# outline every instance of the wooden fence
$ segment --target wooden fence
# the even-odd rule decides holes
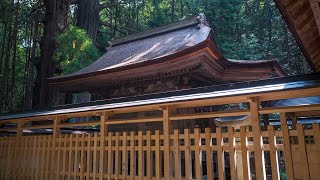
[[[192,133],[186,128],[183,133],[176,130],[170,135],[170,146],[165,146],[165,136],[159,131],[133,132],[113,133],[109,132],[106,136],[102,136],[98,133],[90,134],[63,134],[56,137],[49,135],[13,137],[0,137],[0,179],[170,179],[256,179],[257,166],[252,161],[258,153],[262,153],[262,157],[270,160],[264,161],[263,166],[270,167],[271,171],[267,179],[279,179],[280,174],[287,176],[287,179],[318,179],[320,175],[320,136],[319,123],[308,127],[297,123],[295,131],[286,125],[276,126],[269,125],[267,131],[261,131],[261,147],[257,152],[254,146],[253,139],[255,135],[249,126],[235,130],[231,127],[227,128],[217,128],[214,134],[210,128],[205,129],[205,133],[196,128]],[[283,156],[286,168],[279,171],[280,161]],[[170,171],[165,171],[166,160]],[[169,155],[164,154],[169,147]]]
[[[136,105],[132,101],[129,107],[111,107],[97,110],[90,108],[84,110],[65,113],[54,111],[45,115],[31,116],[12,119],[4,119],[0,121],[0,132],[7,133],[5,137],[0,137],[0,179],[90,179],[195,179],[199,180],[204,179],[237,179],[241,180],[286,179],[311,179],[318,180],[320,176],[320,133],[319,124],[305,125],[296,123],[298,117],[320,117],[320,104],[310,104],[275,107],[266,107],[261,105],[276,100],[320,96],[320,86],[314,86],[300,88],[294,88],[269,92],[241,94],[172,102]],[[232,127],[221,127],[210,129],[186,129],[182,132],[174,128],[174,122],[185,120],[200,120],[221,117],[240,116],[245,115],[250,116],[250,126],[241,126],[239,130]],[[133,126],[129,123],[152,123],[154,122],[162,124],[158,131],[118,132],[107,131],[115,124],[126,124],[126,126]],[[65,127],[86,126],[100,125],[100,133],[90,134],[62,134],[60,130]],[[222,111],[195,112],[179,111],[188,108],[199,108],[235,104],[246,104],[246,108],[239,110],[226,109]],[[270,115],[280,115],[280,126],[265,125],[261,128],[261,116]],[[141,117],[116,119],[118,115],[133,113],[144,113],[149,111],[158,113]],[[93,122],[68,122],[66,119],[93,116],[97,117]],[[51,135],[29,135],[25,132],[34,129],[50,130]],[[288,119],[292,121],[291,125],[286,124]]]

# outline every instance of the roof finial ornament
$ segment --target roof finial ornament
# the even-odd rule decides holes
[[[206,18],[204,14],[205,13],[200,13],[198,17],[197,16],[197,20],[199,24],[197,26],[198,29],[200,29],[202,24],[206,25],[207,23],[206,22]]]

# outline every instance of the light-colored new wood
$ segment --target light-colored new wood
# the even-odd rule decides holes
[[[194,137],[195,145],[195,163],[196,175],[196,179],[202,179],[202,168],[201,164],[202,158],[202,153],[200,151],[201,140],[200,137],[200,130],[201,129],[197,128],[195,129],[194,130],[194,135],[195,139]]]
[[[289,138],[288,127],[287,125],[281,125],[282,134],[283,136],[284,152],[284,156],[286,167],[286,172],[288,179],[294,179],[293,168],[291,152],[291,146]],[[286,121],[285,118],[286,118],[284,113],[281,113],[280,116],[282,122]]]
[[[180,130],[176,129],[174,131],[174,169],[175,179],[177,179],[181,178],[181,175],[180,160],[179,143],[179,131]]]
[[[300,159],[302,164],[303,170],[303,176],[304,180],[309,180],[310,178],[309,170],[309,166],[307,154],[306,150],[305,137],[303,128],[302,124],[297,124],[298,139],[299,147],[299,151]]]
[[[160,133],[158,129],[156,132],[155,130],[155,175],[157,180],[160,180],[161,178],[160,162]]]
[[[234,135],[234,131],[233,127],[228,127],[228,137],[229,153],[230,168],[231,178],[232,180],[236,180],[237,178],[236,166],[235,155],[235,151],[234,146],[235,142]]]
[[[141,179],[142,179],[144,175],[143,176],[144,171],[142,170],[144,170],[143,161],[144,163],[143,159],[144,161],[143,154],[143,145],[142,147],[143,142],[142,131],[139,131],[138,134],[138,178]]]
[[[170,159],[170,136],[169,138],[171,131],[171,123],[169,118],[170,114],[170,109],[169,107],[165,107],[163,110],[163,125],[164,143],[164,177],[165,179],[169,179],[170,178],[171,166],[172,165]]]
[[[223,180],[225,179],[225,175],[224,160],[224,153],[222,148],[223,144],[221,128],[217,128],[216,130],[216,134],[217,148],[218,146],[217,150],[218,168],[219,180]]]
[[[265,172],[263,154],[261,146],[262,142],[261,133],[260,134],[261,130],[260,121],[258,110],[259,112],[259,101],[257,97],[254,97],[250,103],[250,109],[252,121],[253,137],[254,144],[254,148],[255,166],[257,179],[261,179],[261,180],[265,179]]]
[[[206,150],[206,160],[207,164],[206,162],[207,170],[207,176],[208,180],[213,180],[214,178],[214,172],[212,160],[213,160],[212,157],[211,144],[212,140],[211,135],[211,130],[210,128],[206,128],[205,130],[205,134]]]
[[[275,140],[274,127],[270,125],[269,124],[268,128],[269,148],[270,146],[270,157],[272,173],[272,179],[274,180],[278,180],[280,178],[279,175],[278,158],[277,151],[275,145]]]
[[[134,179],[134,178],[136,174],[135,169],[135,164],[136,166],[135,161],[135,140],[134,136],[135,136],[134,132],[131,132],[130,135],[130,179]]]
[[[241,147],[241,151],[242,163],[243,174],[242,172],[243,178],[245,180],[249,180],[250,166],[249,168],[248,159],[247,142],[246,128],[247,127],[243,126],[241,127],[240,128]]]
[[[108,175],[108,179],[111,179],[112,171],[112,134],[110,131],[108,134],[108,151],[107,149],[108,153],[108,160],[107,165],[108,163],[107,171]]]
[[[191,164],[192,161],[191,160],[190,144],[191,146],[189,134],[189,129],[185,129],[184,132],[185,140],[184,138],[185,148],[185,173],[186,179],[190,179],[192,177]]]

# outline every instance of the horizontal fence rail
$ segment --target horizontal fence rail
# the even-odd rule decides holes
[[[251,128],[242,126],[239,131],[231,127],[227,128],[217,128],[214,134],[210,128],[206,128],[204,133],[197,129],[191,133],[188,128],[181,132],[175,130],[170,136],[169,166],[169,172],[164,171],[165,158],[164,153],[166,147],[164,142],[165,136],[158,131],[111,133],[103,137],[98,133],[90,134],[60,135],[55,138],[51,135],[42,136],[4,137],[0,137],[0,179],[7,179],[165,179],[165,174],[175,179],[256,179],[256,168],[253,162],[256,155],[253,139],[254,134]],[[270,167],[271,176],[266,179],[278,179],[283,175],[297,179],[317,179],[320,175],[320,137],[319,124],[314,124],[308,128],[298,123],[295,131],[289,125],[275,126],[269,125],[267,131],[261,131],[262,144],[260,149],[264,158],[265,167]]]

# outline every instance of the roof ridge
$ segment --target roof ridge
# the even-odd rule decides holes
[[[135,33],[130,35],[115,39],[111,41],[111,45],[112,47],[115,46],[130,42],[146,38],[157,35],[165,33],[187,27],[199,24],[202,21],[199,21],[199,16],[195,16],[190,18],[185,19],[172,23],[147,30]]]

